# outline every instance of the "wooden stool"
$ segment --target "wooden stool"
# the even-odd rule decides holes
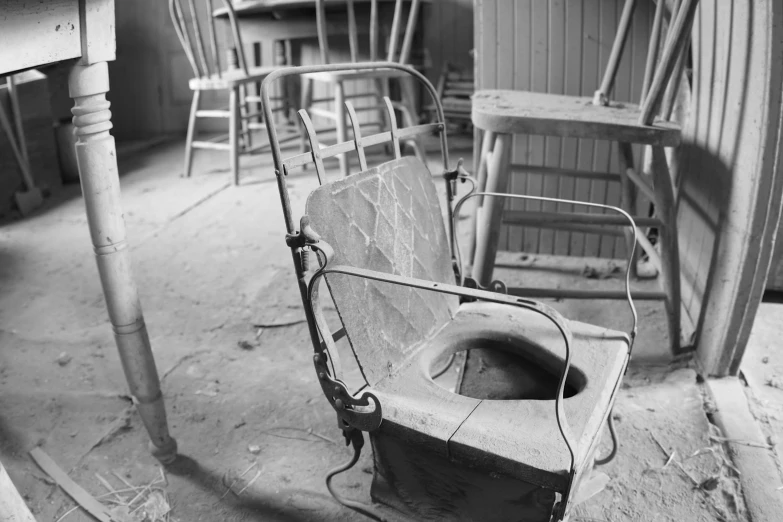
[[[509,171],[517,170],[546,175],[554,174],[596,179],[620,181],[622,189],[622,208],[635,214],[637,189],[654,204],[655,217],[633,217],[639,227],[656,227],[660,232],[659,253],[641,230],[637,235],[638,243],[662,278],[662,291],[634,293],[634,299],[657,299],[664,300],[668,317],[670,341],[674,353],[680,353],[680,279],[675,192],[664,149],[678,146],[681,139],[680,126],[666,120],[671,116],[674,96],[683,67],[683,56],[698,0],[683,0],[672,21],[659,64],[655,65],[665,2],[659,2],[656,10],[641,105],[610,102],[607,96],[612,87],[628,31],[635,0],[626,0],[617,35],[601,87],[592,98],[503,90],[480,90],[473,98],[472,122],[485,133],[481,161],[487,173],[479,172],[479,191],[503,193],[508,189]],[[491,281],[498,244],[501,222],[562,228],[578,227],[583,230],[600,225],[623,225],[627,223],[622,217],[599,214],[513,211],[504,211],[503,197],[484,197],[477,210],[472,276],[482,286],[488,286]],[[616,141],[619,146],[622,174],[578,171],[558,168],[511,164],[512,137],[518,134]],[[625,299],[625,292],[558,289],[509,289],[509,293],[539,298],[543,297],[589,299]],[[651,159],[649,167],[650,181],[633,167],[632,143],[651,147]],[[626,232],[626,239],[630,247],[631,237]],[[662,118],[654,119],[660,111]]]

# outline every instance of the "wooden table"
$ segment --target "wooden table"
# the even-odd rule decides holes
[[[0,77],[27,69],[44,67],[59,63],[70,68],[68,84],[70,96],[74,101],[72,112],[77,141],[75,146],[88,223],[102,286],[123,369],[135,404],[150,436],[152,453],[163,463],[172,462],[176,456],[176,442],[169,434],[159,380],[137,291],[133,278],[122,208],[114,139],[109,132],[112,127],[110,105],[106,98],[109,87],[108,62],[116,59],[114,0],[48,0],[44,2],[31,2],[27,0],[0,0]]]
[[[282,59],[285,55],[280,50],[279,43],[318,37],[315,16],[315,0],[249,0],[239,1],[235,0],[233,5],[240,27],[247,55],[252,57],[252,47],[255,42],[261,42],[260,63],[283,65]],[[347,34],[347,14],[344,1],[328,0],[327,8],[342,11],[328,17],[329,27],[329,34]],[[354,0],[357,10],[357,23],[360,28],[369,28],[369,10],[370,0]],[[388,14],[388,23],[391,24],[391,11],[395,0],[379,0],[380,19],[385,20],[384,15]],[[225,7],[214,10],[213,15],[217,18],[227,18],[228,13]],[[433,0],[424,0],[422,4],[429,4]],[[264,45],[265,41],[273,45]]]

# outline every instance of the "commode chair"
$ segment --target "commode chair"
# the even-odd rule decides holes
[[[504,284],[495,281],[492,291],[477,289],[475,281],[464,278],[454,230],[460,205],[470,197],[491,195],[472,192],[453,205],[457,183],[474,182],[460,166],[452,167],[448,158],[443,112],[433,86],[416,70],[392,61],[285,68],[271,73],[261,85],[262,104],[269,111],[268,95],[275,81],[288,76],[320,72],[392,70],[418,78],[435,102],[436,122],[397,129],[389,99],[391,130],[364,137],[350,102],[345,104],[353,127],[353,140],[321,148],[306,110],[298,111],[312,150],[283,159],[274,125],[268,127],[287,233],[314,350],[313,363],[317,379],[355,456],[350,461],[327,475],[327,487],[339,502],[376,520],[433,520],[544,521],[567,519],[579,486],[591,473],[601,431],[607,419],[630,357],[637,317],[628,293],[633,326],[628,334],[569,320],[545,304],[503,294]],[[451,354],[474,347],[510,351],[550,377],[545,400],[482,400],[455,394],[437,385],[431,377]],[[373,504],[344,499],[334,488],[332,478],[357,463],[364,441],[364,432],[368,432],[374,456]],[[418,157],[400,155],[400,140],[425,134],[439,139],[442,148],[438,173],[445,179],[447,210],[446,223],[430,169]],[[295,220],[287,188],[288,173],[309,163],[316,167],[304,215]],[[358,389],[347,389],[335,343],[346,336],[365,384]],[[361,171],[346,177],[324,170],[324,159],[345,153],[357,154]],[[368,166],[366,149],[390,142],[396,158],[375,167]],[[335,304],[341,327],[331,331],[321,304],[327,292]],[[623,211],[602,205],[626,218],[633,234],[634,221]]]

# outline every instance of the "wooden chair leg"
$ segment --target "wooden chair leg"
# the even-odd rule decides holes
[[[335,102],[336,130],[336,138],[338,144],[347,141],[347,126],[345,104],[345,97],[344,86],[342,82],[337,82],[334,84]],[[345,177],[349,176],[348,161],[347,154],[340,154],[338,157],[341,174]]]
[[[313,80],[302,78],[302,87],[300,108],[309,112],[312,103],[313,93]],[[308,142],[307,137],[301,124],[297,118],[297,124],[299,128],[300,136],[300,152],[305,153],[307,150],[307,146]]]
[[[200,96],[201,90],[195,90],[193,95],[186,138],[185,156],[185,160],[183,176],[187,178],[191,176],[192,161],[193,149],[192,145],[194,137],[197,118],[196,114],[199,108]]]
[[[487,162],[494,144],[495,134],[490,131],[483,132],[476,128],[475,129],[478,133],[479,145],[478,143],[479,150],[474,161],[476,168],[475,175],[477,182],[476,191],[483,191],[486,183]],[[478,222],[478,212],[474,211],[469,221],[469,231],[470,233],[466,252],[466,256],[470,261],[472,265],[476,250]],[[481,198],[475,198],[477,209],[481,204]]]
[[[679,353],[680,347],[681,304],[680,289],[680,270],[677,225],[677,210],[672,181],[663,147],[653,147],[652,154],[652,171],[654,187],[658,197],[656,212],[664,224],[660,231],[659,240],[661,259],[661,275],[663,288],[667,296],[665,303],[669,324],[670,343],[674,354]]]
[[[230,92],[229,103],[229,123],[230,167],[234,185],[239,185],[239,142],[238,138],[239,130],[239,102],[238,87],[233,87]]]
[[[633,216],[637,214],[637,191],[636,187],[629,177],[626,171],[635,169],[633,158],[633,152],[631,144],[624,142],[618,142],[619,161],[621,170],[621,207],[626,211]],[[631,276],[635,278],[638,276],[637,265],[637,261],[640,257],[639,247],[637,248],[631,261]],[[633,232],[624,228],[626,243],[626,252],[630,253],[633,245]]]
[[[477,228],[476,249],[472,271],[472,276],[481,286],[487,286],[491,281],[499,239],[503,210],[505,201],[501,198],[485,197],[480,207],[476,209]],[[511,151],[513,143],[513,136],[509,134],[497,134],[492,153],[487,163],[487,170],[486,191],[502,193],[507,192],[510,169]]]
[[[249,113],[249,104],[246,99],[248,94],[248,86],[243,84],[239,86],[239,103],[241,134],[241,139],[243,151],[249,150],[252,146],[252,140],[251,131],[249,127],[249,122],[246,117]]]

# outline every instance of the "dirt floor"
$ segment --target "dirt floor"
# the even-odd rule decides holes
[[[136,496],[132,509],[161,492],[172,510],[163,521],[347,521],[364,519],[334,502],[322,482],[326,471],[350,458],[312,371],[310,348],[291,271],[277,191],[267,157],[256,157],[244,163],[242,187],[228,186],[227,158],[219,153],[199,153],[193,179],[181,179],[183,144],[175,142],[120,157],[124,207],[136,277],[160,374],[172,432],[181,448],[178,461],[164,470],[146,449],[147,436],[128,396],[106,314],[78,187],[70,187],[33,217],[0,225],[0,458],[39,521],[92,521],[74,503],[30,459],[27,452],[38,445],[90,493],[119,510]],[[669,367],[662,306],[643,305],[637,356],[622,388],[614,415],[621,442],[619,457],[601,470],[609,476],[608,487],[579,507],[573,520],[697,521],[746,520],[742,496],[724,448],[710,439],[716,428],[710,423],[702,387],[692,369]],[[568,317],[621,328],[628,317],[613,304],[557,302]],[[372,464],[367,450],[358,466],[336,481],[349,497],[368,499]],[[594,285],[598,280],[578,266],[552,271],[548,260],[537,268],[567,284]],[[311,185],[308,174],[293,174],[289,182],[294,206],[300,209]],[[503,270],[503,277],[545,281],[536,271]],[[152,520],[153,506],[144,504],[126,518],[133,521]],[[612,276],[605,284],[620,283]],[[606,262],[595,261],[598,271]]]

